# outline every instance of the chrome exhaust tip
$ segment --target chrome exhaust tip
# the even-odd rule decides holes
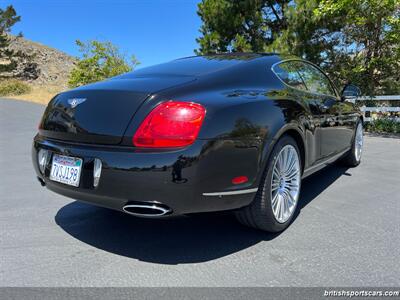
[[[135,216],[146,217],[158,217],[163,216],[169,214],[172,210],[166,207],[161,206],[156,204],[128,204],[124,206],[123,207],[123,211],[127,213]]]

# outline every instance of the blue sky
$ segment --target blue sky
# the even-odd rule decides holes
[[[6,1],[0,0],[0,4],[2,8],[12,4],[22,19],[13,27],[13,33],[23,32],[26,38],[61,50],[75,56],[79,54],[75,45],[75,39],[87,40],[94,39],[107,40],[117,45],[127,54],[134,54],[141,63],[140,67],[147,66],[194,54],[193,50],[198,47],[195,38],[200,36],[199,30],[201,21],[196,12],[198,1],[190,0],[83,0],[20,0]]]

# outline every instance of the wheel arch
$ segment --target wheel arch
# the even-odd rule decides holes
[[[288,129],[278,138],[280,138],[285,135],[288,135],[292,137],[296,142],[300,152],[301,164],[302,172],[304,171],[306,154],[305,151],[305,144],[303,136],[297,130],[293,129]]]
[[[270,143],[266,143],[265,148],[269,148],[263,152],[267,154],[265,154],[262,161],[261,168],[262,171],[259,173],[263,174],[265,170],[271,155],[273,149],[277,143],[283,136],[288,135],[293,138],[296,142],[299,149],[302,167],[302,173],[306,165],[306,161],[307,153],[304,131],[299,124],[293,122],[285,125],[276,132],[271,139]],[[262,176],[260,174],[260,181]]]

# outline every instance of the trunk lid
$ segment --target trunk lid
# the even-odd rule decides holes
[[[43,136],[68,141],[103,144],[119,144],[123,137],[125,131],[137,110],[146,99],[152,94],[168,88],[183,84],[195,80],[191,77],[153,77],[149,78],[119,79],[114,79],[89,85],[59,94],[50,102],[43,116],[40,126],[40,132]]]

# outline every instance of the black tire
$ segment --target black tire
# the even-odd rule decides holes
[[[238,221],[243,225],[269,232],[278,232],[282,231],[288,227],[293,219],[293,218],[296,213],[298,200],[292,214],[286,222],[280,224],[276,219],[272,210],[271,195],[271,182],[273,167],[278,156],[282,148],[287,145],[291,145],[296,149],[300,164],[300,168],[302,165],[300,152],[296,141],[291,137],[287,135],[281,137],[274,147],[266,166],[266,168],[262,177],[259,188],[255,197],[251,204],[235,212],[235,215]]]
[[[354,135],[352,141],[352,146],[350,151],[340,160],[340,164],[347,167],[354,167],[358,166],[361,162],[361,156],[358,158],[357,158],[355,149],[356,147],[356,135],[358,126],[361,126],[362,129],[362,124],[361,120],[359,120],[355,128]]]

